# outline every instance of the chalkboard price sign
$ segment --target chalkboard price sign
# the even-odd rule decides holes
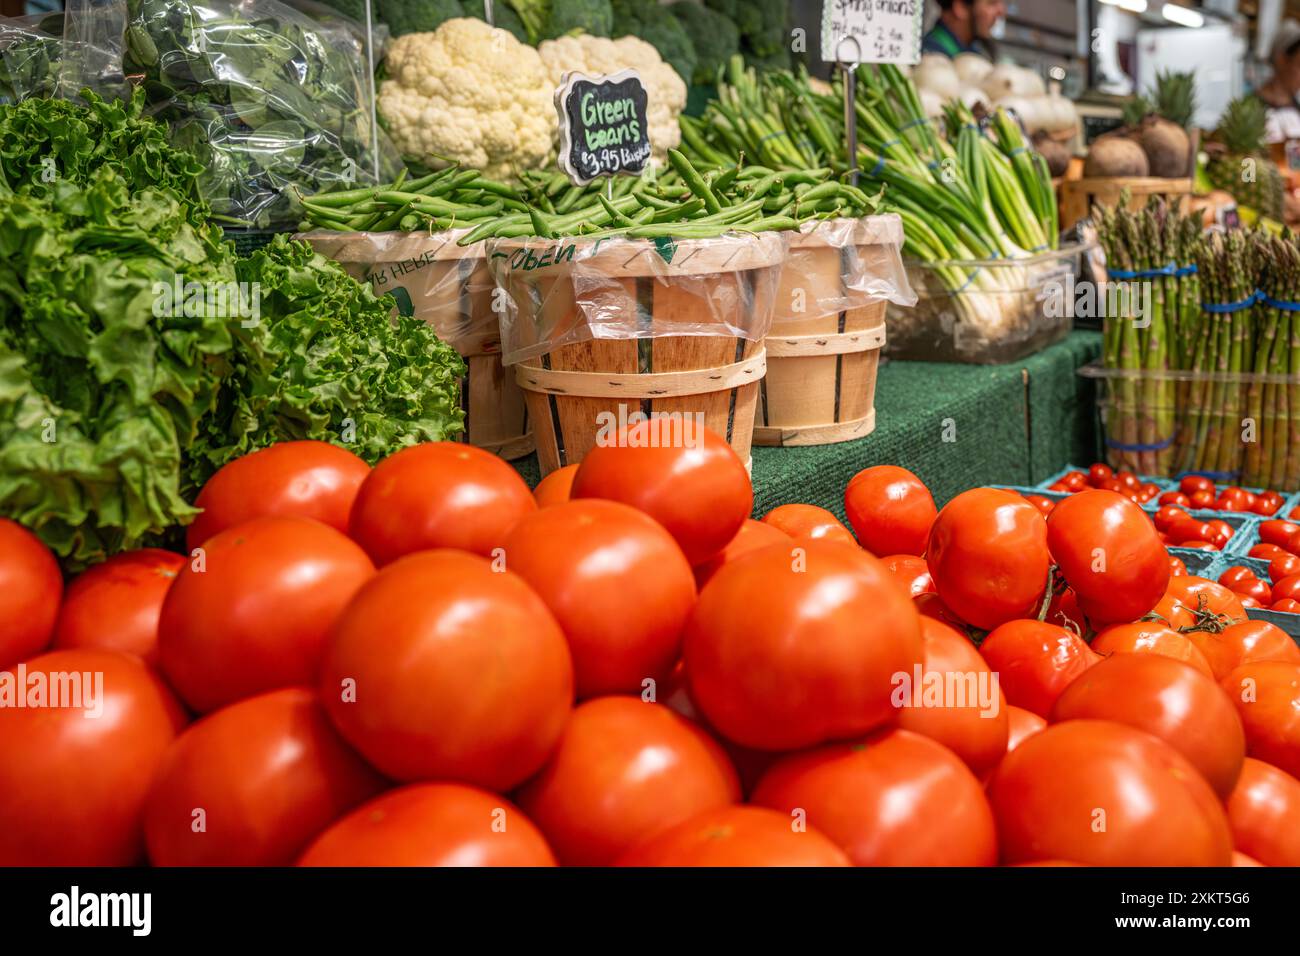
[[[623,173],[638,175],[649,162],[651,151],[647,118],[647,93],[638,72],[628,69],[609,75],[592,77],[576,73],[567,74],[554,96],[560,119],[560,167],[576,184],[585,185],[600,176],[611,176]]]

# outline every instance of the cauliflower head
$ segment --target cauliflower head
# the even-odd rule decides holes
[[[637,37],[627,36],[615,40],[587,35],[574,35],[543,42],[537,49],[553,87],[558,87],[565,72],[579,72],[591,75],[611,74],[623,69],[636,69],[640,75],[648,93],[647,117],[653,160],[659,166],[666,161],[668,150],[680,144],[681,134],[677,118],[686,105],[687,87],[681,76],[661,58],[655,47]],[[554,129],[558,137],[558,118],[553,108]]]
[[[449,160],[480,169],[487,176],[500,179],[516,177],[521,171],[544,167],[550,161],[558,119],[553,100],[554,84],[537,51],[521,43],[511,34],[472,17],[447,20],[433,32],[407,34],[393,41],[384,57],[388,77],[379,87],[378,106],[390,135],[405,156],[436,168]]]

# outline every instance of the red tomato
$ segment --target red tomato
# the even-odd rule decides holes
[[[1142,488],[1142,483],[1135,474],[1129,471],[1118,472],[1116,477],[1123,489],[1130,491],[1134,491]]]
[[[1028,710],[1008,704],[1008,724],[1009,730],[1007,744],[1007,753],[1011,752],[1030,736],[1047,727],[1047,721],[1042,717]]]
[[[1088,476],[1088,480],[1089,484],[1096,485],[1100,482],[1114,477],[1115,473],[1109,466],[1103,463],[1095,463],[1089,467]]]
[[[1170,577],[1167,551],[1158,540],[1152,522],[1140,508],[1114,494],[1100,491],[1083,492],[1061,503],[1048,520],[1048,546],[1066,580],[1075,591],[1082,611],[1094,622],[1132,621],[1150,611],[1166,590]]]
[[[742,555],[768,545],[784,543],[793,548],[790,536],[773,526],[751,518],[747,518],[735,536],[720,553],[695,567],[694,572],[697,588],[701,589],[721,567],[735,560]]]
[[[497,571],[484,559],[461,552],[438,550],[401,558],[371,578],[340,615],[323,658],[319,686],[327,712],[342,735],[378,769],[395,780],[441,779],[462,781],[501,791],[514,787],[540,769],[562,731],[573,701],[573,669],[564,635],[541,599],[513,571]]]
[[[1265,762],[1247,756],[1236,787],[1226,802],[1228,817],[1233,833],[1235,847],[1263,865],[1295,867],[1300,866],[1300,780]]]
[[[159,679],[137,657],[113,651],[80,649],[54,651],[31,659],[0,675],[0,686],[18,694],[0,709],[0,866],[132,866],[144,859],[143,812],[149,785],[169,745],[185,722],[180,706]],[[31,706],[36,687],[45,687],[44,706]],[[63,687],[56,707],[52,691]],[[17,667],[26,669],[21,680]]]
[[[1182,754],[1205,778],[1222,799],[1231,794],[1240,773],[1246,745],[1240,718],[1212,677],[1180,661],[1156,654],[1116,654],[1096,664],[1073,682],[1056,700],[1050,716],[1051,723],[1081,719],[1111,720],[1157,736]]]
[[[785,757],[769,768],[754,792],[752,802],[781,812],[786,820],[801,818],[834,841],[856,866],[991,866],[997,862],[997,843],[992,814],[979,780],[951,751],[925,737],[901,729],[880,733],[860,743],[839,743]]]
[[[574,498],[602,498],[618,501],[642,510],[663,525],[680,545],[692,567],[717,556],[735,536],[752,509],[752,490],[746,468],[726,441],[708,429],[696,426],[687,418],[685,424],[664,418],[653,418],[639,422],[620,435],[617,445],[595,447],[582,461],[571,492]]]
[[[1289,537],[1285,541],[1280,542],[1282,553],[1290,553],[1295,554],[1300,553],[1300,529],[1297,532]],[[1285,524],[1291,524],[1289,521]]]
[[[1070,471],[1060,481],[1069,491],[1078,491],[1087,486],[1088,480],[1088,475],[1080,471]]]
[[[1249,510],[1249,500],[1245,491],[1237,487],[1230,487],[1224,489],[1219,495],[1215,502],[1214,507],[1218,510],[1233,512],[1241,512]]]
[[[722,568],[702,591],[685,631],[684,658],[691,696],[708,723],[731,741],[757,749],[786,750],[864,733],[892,719],[891,692],[893,674],[911,671],[922,655],[920,616],[882,563],[865,551],[836,542],[807,540],[797,543],[794,555],[788,545],[766,547]]]
[[[1000,685],[1009,703],[1046,717],[1059,694],[1077,677],[1101,659],[1077,634],[1064,628],[1034,620],[1015,620],[993,630],[980,646],[980,652],[992,670],[999,674]]]
[[[1199,492],[1209,492],[1212,496],[1216,488],[1214,482],[1209,478],[1199,475],[1187,475],[1182,478],[1180,482],[1179,489],[1182,493],[1189,495]]]
[[[1276,545],[1282,548],[1287,548],[1291,539],[1300,529],[1300,524],[1287,520],[1274,520],[1261,521],[1258,527],[1259,538],[1265,543]]]
[[[959,494],[942,509],[933,525],[926,557],[938,592],[944,603],[965,621],[988,630],[1006,621],[1031,615],[1042,601],[1051,560],[1047,544],[1047,525],[1039,511],[1023,499],[997,489],[977,488]],[[1053,513],[1054,517],[1067,505],[1088,492],[1082,492],[1062,502]]]
[[[607,866],[627,850],[655,832],[683,822],[700,813],[740,802],[741,795],[736,773],[722,748],[700,728],[664,706],[632,697],[606,697],[585,702],[574,710],[552,755],[542,771],[516,794],[519,805],[542,831],[562,865]]]
[[[1172,520],[1167,533],[1170,540],[1176,544],[1182,544],[1193,541],[1207,541],[1214,536],[1214,532],[1209,523],[1188,515],[1186,516],[1177,516]]]
[[[1285,578],[1300,573],[1300,557],[1290,553],[1275,556],[1270,562],[1268,572],[1270,581],[1276,586]],[[1282,597],[1293,597],[1293,595],[1284,593],[1278,596]]]
[[[1287,518],[1294,521],[1300,520],[1300,506],[1296,506],[1288,513]]]
[[[1195,550],[1214,551],[1221,550],[1220,546],[1213,542],[1201,540],[1189,540],[1181,543],[1177,546],[1187,549]]]
[[[1254,608],[1259,609],[1265,607],[1265,605],[1261,604],[1257,599],[1248,595],[1240,595],[1239,598],[1242,605],[1243,609],[1247,609]]]
[[[395,788],[356,809],[322,833],[300,858],[299,866],[337,867],[551,867],[557,864],[541,833],[523,813],[503,797],[476,788],[449,783],[424,783]]]
[[[1293,599],[1283,599],[1274,602],[1268,609],[1286,613],[1300,613],[1300,601]]]
[[[1193,509],[1214,509],[1216,500],[1212,491],[1198,491],[1190,495],[1190,504]]]
[[[145,835],[151,862],[156,866],[285,866],[293,863],[308,843],[340,816],[384,789],[385,783],[334,731],[312,689],[288,688],[240,701],[187,728],[169,749],[153,781],[145,809]],[[196,808],[201,809],[203,827],[199,830]]]
[[[1158,496],[1160,492],[1160,487],[1153,483],[1147,483],[1142,485],[1141,490],[1141,495],[1143,502],[1150,501]]]
[[[1284,501],[1283,496],[1272,490],[1257,494],[1250,510],[1258,515],[1271,516],[1277,513]]]
[[[1226,627],[1219,633],[1195,631],[1188,632],[1188,636],[1198,644],[1209,661],[1216,679],[1222,680],[1230,671],[1244,664],[1260,661],[1282,661],[1300,663],[1300,648],[1286,632],[1269,622],[1256,620],[1244,620]]]
[[[536,511],[518,522],[503,541],[507,567],[525,580],[548,607],[566,636],[573,661],[575,692],[579,699],[614,693],[640,693],[645,680],[663,681],[679,659],[682,629],[696,599],[695,578],[675,540],[658,523],[640,511],[615,501],[581,498]]]
[[[558,469],[543,478],[533,490],[533,496],[539,508],[543,508],[569,501],[571,497],[571,490],[579,465],[571,464]]]
[[[1256,558],[1267,561],[1271,561],[1275,557],[1285,555],[1290,553],[1280,547],[1272,544],[1264,543],[1260,543],[1251,547],[1248,552],[1249,557]]]
[[[804,504],[785,504],[770,511],[762,518],[763,522],[776,528],[793,538],[826,538],[856,545],[857,541],[851,532],[828,510],[817,506]]]
[[[934,585],[927,563],[924,558],[911,555],[893,555],[881,559],[886,568],[899,582],[907,587],[910,597],[915,598],[922,594],[934,592]]]
[[[374,575],[374,567],[360,547],[330,527],[305,518],[261,517],[231,528],[207,540],[200,555],[183,568],[167,593],[159,621],[159,662],[168,681],[190,708],[203,714],[241,699],[281,687],[313,684],[327,635],[341,611],[362,584]]]
[[[1244,724],[1248,755],[1269,763],[1294,776],[1300,775],[1300,663],[1288,661],[1257,661],[1239,665],[1223,679],[1222,685],[1232,699]]]
[[[1190,507],[1190,500],[1188,496],[1179,491],[1167,491],[1160,494],[1157,499],[1158,503],[1162,506],[1170,505],[1174,505],[1184,509]]]
[[[460,442],[430,442],[402,449],[380,462],[361,486],[351,513],[349,533],[379,567],[414,551],[454,547],[490,558],[516,522],[538,508],[530,490],[513,467],[492,453]]]
[[[1238,851],[1234,850],[1232,857],[1232,867],[1260,867],[1264,865],[1250,857]]]
[[[223,466],[202,486],[194,505],[203,511],[186,530],[187,548],[191,551],[219,532],[252,519],[267,516],[312,518],[346,534],[353,502],[370,469],[366,462],[350,451],[322,441],[304,440],[281,442],[240,457]]]
[[[1151,613],[1168,624],[1170,628],[1177,631],[1191,626],[1196,623],[1195,615],[1174,596],[1167,592]],[[1191,576],[1189,574],[1171,578],[1171,583],[1182,578]]]
[[[1046,490],[1051,492],[1070,493],[1078,489],[1071,488],[1061,481],[1051,483]]]
[[[933,618],[922,617],[923,656],[919,672],[895,677],[896,687],[894,701],[897,709],[897,727],[940,742],[965,762],[977,776],[996,765],[1006,751],[1007,726],[1006,701],[987,664],[964,634]]]
[[[1235,593],[1214,581],[1193,575],[1188,575],[1170,579],[1167,595],[1193,613],[1204,612],[1237,620],[1247,617]],[[1172,627],[1186,627],[1186,623],[1176,622],[1166,616]]]
[[[1111,721],[1071,720],[1053,725],[1024,741],[1001,762],[989,785],[989,797],[994,810],[1004,863],[1059,859],[1104,866],[1226,866],[1231,862],[1232,840],[1227,818],[1213,789],[1179,752],[1151,734]]]
[[[1041,495],[1031,494],[1027,494],[1023,496],[1029,503],[1034,505],[1045,517],[1051,513],[1055,506],[1055,501],[1048,497]]]
[[[1187,568],[1184,562],[1179,558],[1170,556],[1169,560],[1170,574],[1171,577],[1178,576],[1184,576],[1188,574]]]
[[[1240,565],[1234,565],[1225,570],[1218,578],[1218,582],[1228,588],[1235,591],[1241,586],[1247,585],[1258,580],[1253,570],[1248,567]]]
[[[83,572],[69,586],[56,624],[54,646],[58,648],[94,647],[136,654],[155,667],[158,662],[158,629],[162,606],[168,590],[187,560],[179,555],[159,549],[143,549],[117,555]]]
[[[1214,672],[1208,660],[1192,639],[1160,622],[1139,621],[1134,623],[1113,625],[1100,632],[1091,643],[1092,651],[1105,656],[1116,654],[1155,654],[1181,661],[1195,668],[1208,677],[1215,677]]]
[[[62,576],[58,565],[49,549],[31,532],[12,520],[0,517],[0,668],[33,657],[47,647],[53,635],[63,589]]]
[[[1167,532],[1171,527],[1175,520],[1182,516],[1190,517],[1184,509],[1175,505],[1162,505],[1153,516],[1153,521],[1157,530]]]
[[[905,554],[924,555],[937,511],[931,493],[921,480],[907,469],[890,465],[879,465],[858,472],[849,482],[845,490],[845,513],[862,547],[876,555]]]
[[[1206,523],[1215,531],[1215,540],[1222,539],[1225,543],[1232,538],[1235,533],[1234,528],[1224,520],[1220,519],[1214,519]]]
[[[621,866],[652,867],[842,867],[851,865],[844,853],[829,839],[811,827],[797,829],[789,816],[758,806],[736,805],[706,811],[676,826],[659,831],[624,854],[617,863]]]
[[[968,625],[943,604],[937,593],[931,591],[914,596],[914,605],[921,616],[934,618],[960,631],[967,629]]]
[[[1275,599],[1273,592],[1268,583],[1255,578],[1254,580],[1232,589],[1241,598],[1248,597],[1254,598],[1262,606],[1267,606],[1273,603]],[[1293,581],[1300,586],[1300,576],[1293,576],[1282,581]],[[1296,593],[1280,595],[1282,597],[1296,597],[1300,592],[1299,588]]]
[[[1074,630],[1081,634],[1090,630],[1086,617],[1078,606],[1077,597],[1071,588],[1067,587],[1054,594],[1045,619],[1048,623]]]

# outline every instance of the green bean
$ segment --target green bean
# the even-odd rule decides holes
[[[630,221],[635,224],[643,224],[651,222],[656,214],[657,210],[652,207],[646,206],[630,217]]]
[[[301,201],[304,206],[310,205],[325,207],[337,207],[349,205],[353,202],[368,198],[380,187],[374,186],[337,191],[318,193],[308,197],[302,197]]]
[[[566,192],[559,202],[555,203],[556,213],[562,215],[568,213],[584,195],[585,191],[584,187],[573,184],[571,184]]]
[[[633,220],[621,212],[614,206],[612,202],[603,195],[598,194],[598,198],[601,205],[609,215],[612,221],[624,225],[633,225]]]
[[[535,234],[543,238],[554,238],[555,232],[542,213],[535,209],[530,209],[530,215]]]
[[[705,207],[703,201],[698,199],[694,199],[669,209],[657,210],[651,221],[655,223],[662,223],[686,220],[693,217],[699,212],[704,211]]]
[[[722,205],[709,187],[684,154],[677,150],[669,149],[668,156],[671,164],[681,177],[689,189],[705,203],[705,207],[713,214],[721,211]]]

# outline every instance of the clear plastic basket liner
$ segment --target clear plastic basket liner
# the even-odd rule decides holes
[[[47,14],[0,19],[0,104],[12,104],[30,97],[50,97],[58,94],[64,54],[64,44],[62,38],[63,18],[61,14]]]
[[[671,336],[729,336],[757,342],[768,333],[788,240],[784,233],[728,234],[710,239],[649,240],[624,238],[496,239],[487,241],[488,260],[500,293],[503,362],[511,365],[545,354],[563,346],[593,340],[632,340]]]
[[[900,306],[912,306],[916,301],[901,255],[903,230],[901,218],[895,213],[853,219],[837,219],[804,223],[800,230],[789,235],[789,246],[775,305],[774,322],[783,323],[806,319],[819,319],[862,308],[874,301],[886,300]]]

